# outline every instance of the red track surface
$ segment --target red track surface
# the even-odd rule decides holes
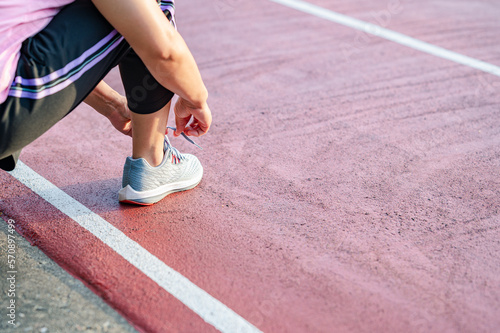
[[[173,141],[182,150],[196,153],[204,165],[205,176],[197,189],[171,195],[151,208],[117,204],[123,161],[129,153],[131,141],[109,127],[106,120],[83,105],[25,150],[20,158],[29,166],[263,331],[274,332],[492,332],[500,328],[500,189],[500,112],[499,78],[447,61],[266,1],[219,1],[214,3],[192,0],[178,2],[178,23],[199,64],[210,93],[214,124],[210,134],[197,141],[205,148],[202,152],[178,138]],[[151,332],[208,332],[216,330],[90,234],[6,173],[0,173],[0,211],[17,221],[20,233],[106,300],[140,330]],[[401,1],[402,11],[386,20],[386,28],[498,65],[500,61],[498,39],[500,10],[493,1]],[[317,5],[377,24],[372,14],[388,9],[388,1],[315,1]],[[108,77],[109,84],[121,89],[116,71]]]

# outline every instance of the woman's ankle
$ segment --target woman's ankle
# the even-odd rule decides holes
[[[145,159],[152,167],[156,167],[156,166],[160,165],[163,160],[164,155],[163,148],[163,144],[160,146],[152,147],[149,149],[134,149],[132,156],[133,159],[141,158]]]

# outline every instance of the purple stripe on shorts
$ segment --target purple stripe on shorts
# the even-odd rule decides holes
[[[162,11],[168,10],[171,13],[172,17],[175,15],[175,10],[174,6],[170,5],[164,5],[160,6],[160,7]]]
[[[48,89],[43,90],[39,92],[31,92],[20,90],[15,90],[11,89],[9,92],[9,96],[21,98],[34,99],[41,99],[45,97],[56,93],[62,90],[72,84],[93,67],[103,59],[113,50],[120,44],[123,39],[123,36],[115,42],[104,52],[92,61],[86,65],[79,71],[74,75],[55,86]]]
[[[113,31],[101,40],[91,48],[86,51],[80,56],[66,65],[66,66],[52,73],[40,78],[27,79],[17,76],[14,80],[12,85],[20,84],[33,86],[42,85],[52,81],[60,77],[65,75],[86,61],[88,57],[95,53],[107,43],[111,41],[118,33],[115,29]]]
[[[172,18],[171,21],[175,29],[177,30],[177,28],[175,20],[175,8],[171,5],[163,5],[159,8],[163,11],[168,10],[170,13]]]

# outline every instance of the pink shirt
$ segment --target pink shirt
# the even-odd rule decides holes
[[[59,11],[62,7],[74,1],[75,0],[0,0],[0,104],[6,100],[9,88],[13,81],[17,65],[19,59],[21,46],[23,41],[41,31]]]

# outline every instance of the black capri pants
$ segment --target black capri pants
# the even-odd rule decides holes
[[[39,137],[70,112],[84,100],[113,67],[119,65],[121,75],[127,98],[128,105],[132,112],[144,114],[156,112],[167,104],[174,95],[155,80],[141,60],[124,39],[106,20],[90,1],[77,0],[62,9],[43,30],[23,43],[14,81],[9,91],[8,99],[0,105],[0,168],[9,171],[15,168],[21,149]],[[175,27],[173,1],[162,1],[158,4]]]

